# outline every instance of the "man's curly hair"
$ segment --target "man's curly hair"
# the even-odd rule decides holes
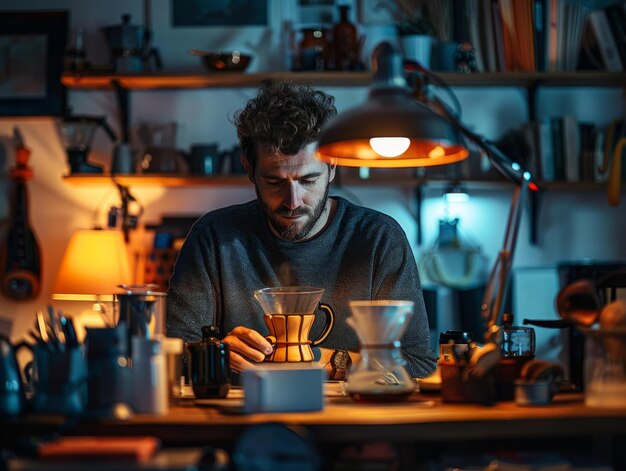
[[[263,87],[255,98],[248,101],[244,109],[237,112],[233,118],[236,126],[242,155],[250,164],[253,169],[256,162],[258,149],[271,153],[280,152],[286,155],[293,155],[315,140],[322,128],[337,112],[333,97],[321,91],[302,85],[286,82],[272,82]]]

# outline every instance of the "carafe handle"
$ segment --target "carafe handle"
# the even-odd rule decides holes
[[[317,308],[324,311],[326,319],[326,324],[322,332],[318,338],[312,341],[312,345],[315,346],[319,344],[327,338],[332,329],[334,325],[334,321],[335,317],[334,312],[330,305],[320,303]]]

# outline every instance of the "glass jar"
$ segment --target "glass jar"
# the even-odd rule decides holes
[[[501,331],[501,339],[500,346],[501,358],[499,362],[499,378],[500,400],[512,400],[514,396],[514,381],[520,377],[521,370],[526,363],[534,358],[535,354],[535,332],[532,327],[518,326],[513,325],[513,315],[506,313],[503,316],[503,325]]]
[[[304,28],[302,31],[302,38],[299,45],[300,65],[300,70],[306,70],[323,71],[329,69],[330,50],[327,30],[322,28]]]
[[[583,330],[585,337],[585,363],[584,367],[585,373],[585,405],[592,407],[626,407],[626,328],[615,328],[613,329],[589,329]]]

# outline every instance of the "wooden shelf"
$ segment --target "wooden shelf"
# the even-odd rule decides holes
[[[113,75],[89,73],[81,74],[64,74],[61,81],[67,88],[80,90],[109,89],[113,81],[117,81],[125,88],[133,90],[180,89],[223,88],[234,87],[257,87],[267,80],[288,80],[318,86],[367,86],[371,84],[373,75],[369,72],[280,72],[242,73],[225,72],[221,73],[191,74],[158,73],[142,74],[117,74]],[[501,87],[523,87],[546,86],[562,87],[583,86],[601,86],[626,88],[626,73],[590,72],[570,72],[548,73],[477,73],[473,74],[443,73],[436,74],[450,86],[482,87],[486,86]]]
[[[394,187],[404,187],[409,188],[421,185],[427,190],[442,190],[453,183],[461,181],[468,190],[484,190],[507,189],[512,188],[513,184],[506,180],[452,179],[431,179],[409,178],[394,179],[388,178],[375,178],[369,179],[347,178],[344,177],[336,187],[344,186],[349,187],[370,186],[369,187],[381,186]],[[590,193],[607,191],[606,183],[584,182],[569,182],[559,181],[557,182],[537,182],[541,190],[548,191],[563,191],[588,192]]]
[[[114,180],[124,186],[130,186],[135,187],[140,186],[185,187],[212,186],[235,186],[249,184],[247,177],[242,175],[224,176],[197,176],[174,174],[147,174],[119,175],[113,176],[105,174],[86,174],[84,175],[70,175],[63,177],[65,182],[74,186],[112,185]]]
[[[272,72],[251,74],[231,72],[221,72],[223,73],[190,74],[143,74],[139,75],[125,74],[109,75],[87,74],[82,75],[74,74],[63,74],[62,83],[70,89],[109,89],[113,81],[118,81],[122,87],[132,90],[178,89],[225,88],[257,87],[269,80],[287,80],[315,85],[338,86],[365,86],[370,84],[372,80],[372,74],[364,72],[355,73],[341,72],[325,72],[321,73],[305,72]]]
[[[91,174],[77,175],[63,176],[64,181],[73,186],[79,187],[112,185],[114,180],[124,186],[135,187],[178,187],[243,186],[251,184],[245,175],[202,176],[174,174],[143,174],[121,175],[112,176],[107,174]],[[412,188],[422,184],[427,189],[441,190],[455,181],[451,179],[390,178],[377,178],[361,179],[347,176],[343,176],[334,183],[334,188],[349,187],[395,187]],[[539,182],[541,189],[546,190],[586,192],[602,192],[606,190],[606,183],[578,182]],[[483,190],[506,189],[511,188],[513,184],[504,180],[474,180],[462,179],[463,184],[470,190]]]

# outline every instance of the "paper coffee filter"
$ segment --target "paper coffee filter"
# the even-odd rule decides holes
[[[255,299],[259,302],[265,314],[280,314],[311,313],[315,312],[324,292],[322,288],[309,287],[287,286],[288,287],[265,288],[255,291],[254,294]]]
[[[353,315],[347,319],[347,323],[356,331],[362,345],[371,345],[392,343],[400,338],[404,332],[411,317],[414,303],[412,301],[396,300],[370,300],[366,301],[350,301],[349,305]]]

